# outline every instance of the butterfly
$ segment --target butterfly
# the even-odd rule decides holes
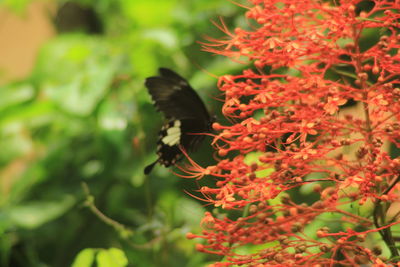
[[[202,100],[186,80],[172,70],[165,68],[159,68],[159,76],[150,77],[146,79],[145,84],[157,110],[163,113],[167,121],[161,129],[157,145],[157,151],[158,159],[144,169],[144,174],[149,174],[157,163],[167,167],[174,165],[181,159],[183,154],[181,148],[187,151],[193,151],[203,139],[205,137],[201,133],[211,132],[211,124],[215,121],[209,114]]]

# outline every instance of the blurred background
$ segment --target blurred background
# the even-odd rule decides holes
[[[206,42],[205,36],[221,39],[225,36],[212,22],[222,17],[229,28],[244,23],[242,16],[245,10],[225,0],[145,0],[97,0],[65,1],[3,0],[0,5],[0,260],[0,266],[76,266],[201,266],[218,259],[195,251],[195,241],[185,239],[186,232],[200,232],[199,223],[208,207],[186,193],[196,194],[196,189],[203,185],[192,180],[179,178],[163,167],[157,166],[149,177],[143,175],[144,166],[156,160],[156,140],[164,118],[155,110],[143,85],[145,78],[156,74],[159,67],[168,67],[186,77],[204,100],[211,111],[217,114],[221,104],[216,86],[217,79],[212,76],[237,71],[242,67],[225,58],[201,51],[201,41]],[[212,159],[209,138],[192,158],[205,167]]]

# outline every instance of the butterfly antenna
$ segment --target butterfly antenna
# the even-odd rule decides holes
[[[155,165],[158,161],[158,158],[156,161],[149,165],[145,167],[144,172],[145,175],[148,175],[152,170]]]

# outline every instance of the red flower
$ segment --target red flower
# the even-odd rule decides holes
[[[223,261],[213,266],[241,265],[252,266],[358,266],[362,264],[380,266],[397,262],[400,258],[392,228],[400,222],[398,211],[389,219],[387,212],[392,204],[399,201],[400,160],[391,157],[383,144],[391,143],[400,148],[400,63],[399,45],[400,1],[361,1],[271,0],[267,1],[253,0],[245,13],[250,25],[247,29],[238,28],[231,32],[225,25],[219,26],[229,37],[224,40],[213,40],[204,46],[205,50],[229,57],[234,60],[253,64],[254,68],[236,76],[226,75],[220,78],[219,87],[226,97],[222,112],[233,123],[229,125],[213,124],[218,133],[213,143],[220,158],[219,164],[204,169],[195,164],[186,170],[196,178],[215,176],[217,180],[214,188],[204,187],[200,189],[206,200],[218,208],[218,213],[206,213],[202,225],[204,229],[202,235],[189,234],[190,238],[199,237],[205,239],[206,243],[198,246],[199,251],[226,256]],[[362,112],[358,114],[347,114],[340,107],[349,102],[356,102]],[[375,245],[386,245],[384,258]],[[307,192],[311,197],[303,198]]]

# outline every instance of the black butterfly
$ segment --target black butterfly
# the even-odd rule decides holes
[[[168,121],[162,128],[159,134],[159,139],[157,143],[157,151],[158,159],[144,169],[144,174],[149,174],[157,162],[166,167],[173,165],[182,158],[182,154],[180,146],[187,151],[192,151],[203,139],[204,135],[197,135],[194,133],[205,133],[211,131],[211,125],[213,121],[201,99],[185,79],[170,69],[160,68],[159,70],[160,76],[150,77],[146,79],[145,84],[154,102],[155,107],[162,112]]]

